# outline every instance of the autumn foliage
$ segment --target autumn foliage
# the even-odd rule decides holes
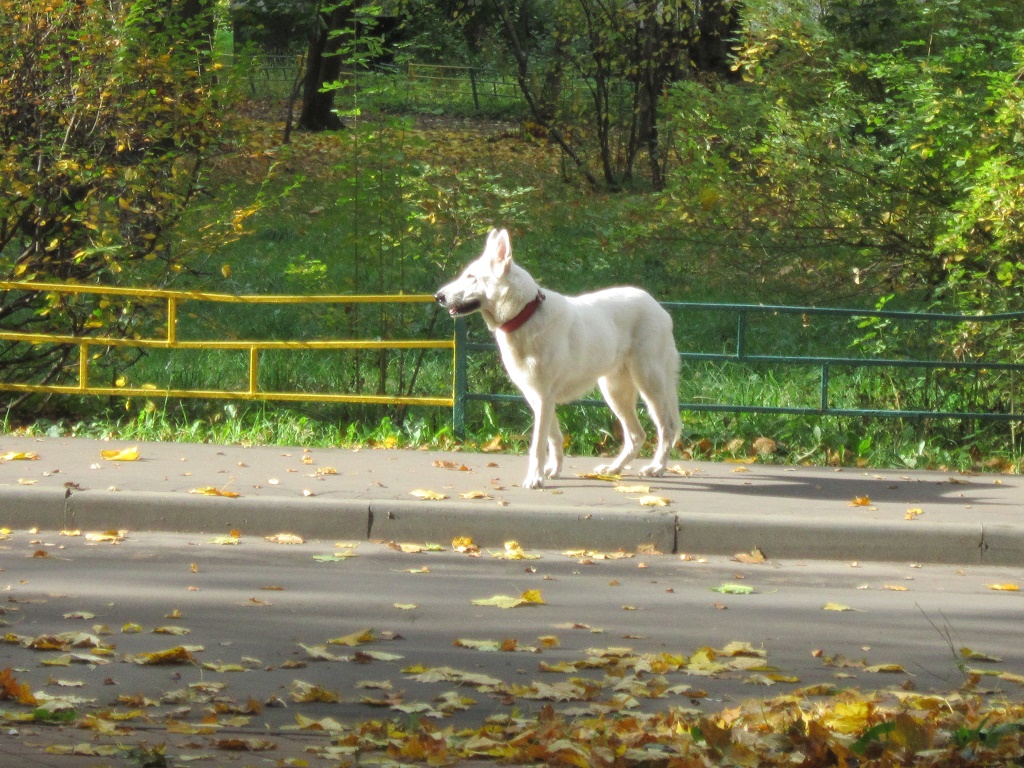
[[[175,227],[200,193],[205,163],[222,128],[212,50],[210,15],[182,4],[83,2],[26,3],[1,0],[0,25],[6,32],[0,55],[0,279],[141,284],[151,286],[163,285],[194,258],[195,246],[177,236]],[[6,291],[0,297],[0,325],[9,330],[31,330],[44,321],[48,330],[76,334],[129,335],[145,315],[144,308],[94,297],[73,297]],[[0,367],[32,372],[47,380],[59,374],[71,348],[7,343],[0,348]],[[228,221],[207,231],[231,231],[236,222]]]

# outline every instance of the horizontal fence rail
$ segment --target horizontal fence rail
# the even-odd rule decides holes
[[[455,395],[432,396],[403,396],[277,391],[263,390],[259,383],[260,352],[271,350],[377,350],[422,349],[454,350],[453,339],[429,340],[338,340],[279,341],[273,340],[183,340],[178,338],[179,305],[185,302],[210,302],[248,305],[271,304],[377,304],[434,302],[430,295],[238,295],[188,291],[20,282],[0,282],[0,289],[62,294],[93,294],[166,302],[165,334],[157,337],[137,338],[17,332],[0,329],[0,341],[77,346],[78,350],[78,381],[70,386],[24,382],[0,382],[0,391],[85,395],[294,401],[452,407]],[[232,350],[248,353],[247,388],[232,390],[143,387],[114,387],[91,384],[89,376],[90,348],[125,347],[141,349]]]
[[[0,328],[0,342],[78,347],[77,381],[66,385],[14,380],[0,383],[0,391],[72,395],[298,401],[452,408],[455,435],[465,435],[466,409],[469,402],[524,402],[520,394],[471,391],[469,381],[470,356],[497,351],[494,342],[471,341],[466,318],[455,320],[453,337],[438,339],[379,339],[257,340],[183,339],[178,336],[179,309],[186,301],[256,306],[279,304],[432,304],[430,295],[239,295],[191,291],[0,281],[0,291],[36,291],[48,294],[88,294],[162,303],[165,309],[164,330],[144,338],[25,332]],[[682,363],[739,364],[772,370],[799,368],[816,372],[817,382],[811,405],[761,404],[746,402],[711,402],[700,397],[679,403],[682,411],[869,417],[920,417],[998,421],[1024,421],[1014,398],[1010,407],[996,410],[847,407],[833,403],[835,372],[853,369],[916,369],[928,372],[947,371],[1024,373],[1024,362],[985,359],[983,348],[951,359],[927,354],[823,354],[799,350],[757,349],[758,344],[779,344],[775,334],[764,334],[763,322],[798,317],[803,328],[817,328],[818,334],[809,346],[831,338],[833,347],[846,343],[836,340],[839,330],[853,321],[858,329],[869,329],[871,323],[923,323],[928,330],[918,334],[924,346],[934,346],[934,330],[942,324],[974,329],[1010,322],[1017,337],[1021,335],[1024,311],[977,315],[775,305],[666,302],[662,304],[674,317],[678,328],[687,330],[684,339],[705,349],[679,349]],[[427,396],[304,392],[267,389],[260,385],[260,354],[271,350],[449,350],[452,356],[451,392]],[[90,364],[97,358],[92,349],[131,348],[142,350],[226,350],[239,352],[247,359],[246,386],[235,389],[95,385],[90,379]],[[719,319],[714,333],[689,332],[697,315]],[[586,398],[575,403],[586,406],[604,405],[600,400]],[[705,351],[717,343],[718,350]]]
[[[680,402],[681,411],[796,415],[907,418],[919,417],[1000,421],[1024,421],[1024,413],[1014,409],[1002,412],[984,411],[962,411],[892,408],[861,408],[839,407],[832,404],[830,387],[835,369],[850,368],[883,368],[902,369],[1024,372],[1024,363],[1011,361],[957,360],[884,356],[866,357],[752,352],[749,347],[751,322],[753,317],[796,315],[808,322],[810,318],[828,318],[860,321],[904,321],[955,324],[986,324],[1024,321],[1024,312],[1011,312],[980,315],[777,305],[682,302],[662,302],[663,306],[675,315],[686,313],[711,313],[735,316],[734,334],[728,351],[719,352],[679,351],[682,362],[741,363],[760,366],[817,368],[819,383],[816,406],[755,405],[739,403]],[[518,395],[469,391],[467,371],[470,353],[495,352],[496,344],[470,341],[466,319],[456,320],[456,354],[454,424],[456,434],[464,433],[466,404],[473,401],[496,402],[520,402],[524,399]],[[603,400],[583,399],[574,404],[586,406],[603,406]]]

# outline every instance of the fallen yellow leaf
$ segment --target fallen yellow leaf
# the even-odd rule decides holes
[[[615,485],[614,490],[618,492],[625,493],[648,494],[650,491],[650,487],[646,485]]]
[[[230,535],[225,536],[219,536],[209,541],[209,543],[221,545],[236,545],[240,544],[241,540],[240,536]]]
[[[919,508],[911,508],[906,511],[905,517],[906,520],[914,520],[919,516],[923,514],[923,509]]]
[[[348,635],[328,640],[327,642],[330,644],[352,647],[362,644],[372,642],[375,638],[371,629],[366,629],[355,632]]]
[[[34,452],[21,452],[11,451],[0,455],[0,462],[19,460],[39,460],[38,454]]]
[[[1003,584],[988,584],[984,585],[990,590],[1003,591],[1020,591],[1020,586],[1014,583],[1005,583]]]
[[[490,606],[504,609],[508,609],[525,605],[541,605],[546,604],[542,598],[540,590],[527,590],[518,597],[499,595],[486,599],[473,600],[471,604],[481,606]]]
[[[859,496],[851,500],[849,506],[868,506],[872,503],[868,496]]]
[[[849,611],[853,611],[854,609],[846,605],[833,602],[828,602],[823,606],[823,610],[842,612]]]
[[[236,492],[221,489],[211,486],[207,486],[189,490],[189,493],[211,496],[217,496],[231,498],[237,498],[241,495]]]
[[[443,500],[447,498],[446,495],[432,490],[422,489],[415,489],[408,494],[424,500]]]
[[[124,530],[112,530],[101,533],[86,533],[85,538],[88,542],[100,543],[120,543],[125,537],[128,531]]]
[[[432,465],[435,467],[457,471],[470,472],[470,468],[464,464],[459,464],[459,463],[447,460],[435,460]]]
[[[287,533],[281,533],[271,536],[266,536],[265,539],[273,543],[286,544],[291,545],[304,543],[304,539],[298,535]]]
[[[101,457],[111,461],[137,461],[140,457],[138,446],[117,450],[105,450],[101,451]]]
[[[748,553],[739,553],[735,555],[733,559],[739,562],[747,564],[761,564],[767,561],[765,554],[758,548],[756,547]]]
[[[124,657],[130,661],[142,665],[188,664],[195,664],[197,659],[192,655],[194,651],[203,650],[201,646],[177,646],[166,650]]]
[[[670,499],[661,496],[653,495],[646,495],[639,498],[639,503],[644,506],[653,506],[662,507],[667,506],[671,503]]]

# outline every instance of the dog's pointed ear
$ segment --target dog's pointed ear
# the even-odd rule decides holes
[[[508,270],[512,261],[512,249],[509,236],[507,230],[503,229],[499,230],[492,230],[493,239],[489,237],[488,245],[492,247],[492,255],[491,264],[494,274],[498,276],[504,275]]]

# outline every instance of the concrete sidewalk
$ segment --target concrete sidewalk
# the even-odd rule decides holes
[[[665,553],[733,554],[759,548],[770,558],[1024,565],[1024,478],[1017,476],[689,462],[670,462],[671,474],[654,480],[626,476],[618,483],[583,477],[598,462],[592,458],[568,458],[563,476],[540,492],[519,488],[526,466],[526,456],[393,450],[254,447],[172,443],[139,443],[137,461],[115,461],[103,458],[100,451],[133,448],[137,444],[84,439],[1,436],[0,457],[32,453],[39,458],[0,460],[0,527],[99,530],[119,529],[268,535],[287,531],[307,538],[435,542],[447,546],[455,536],[469,536],[481,546],[494,548],[513,538],[527,549],[633,550],[648,544]],[[640,505],[641,491],[619,492],[615,485],[642,485],[670,502],[661,508]],[[415,490],[432,491],[446,498],[426,501],[409,494]],[[204,495],[193,491],[206,488],[235,493],[237,497]]]

